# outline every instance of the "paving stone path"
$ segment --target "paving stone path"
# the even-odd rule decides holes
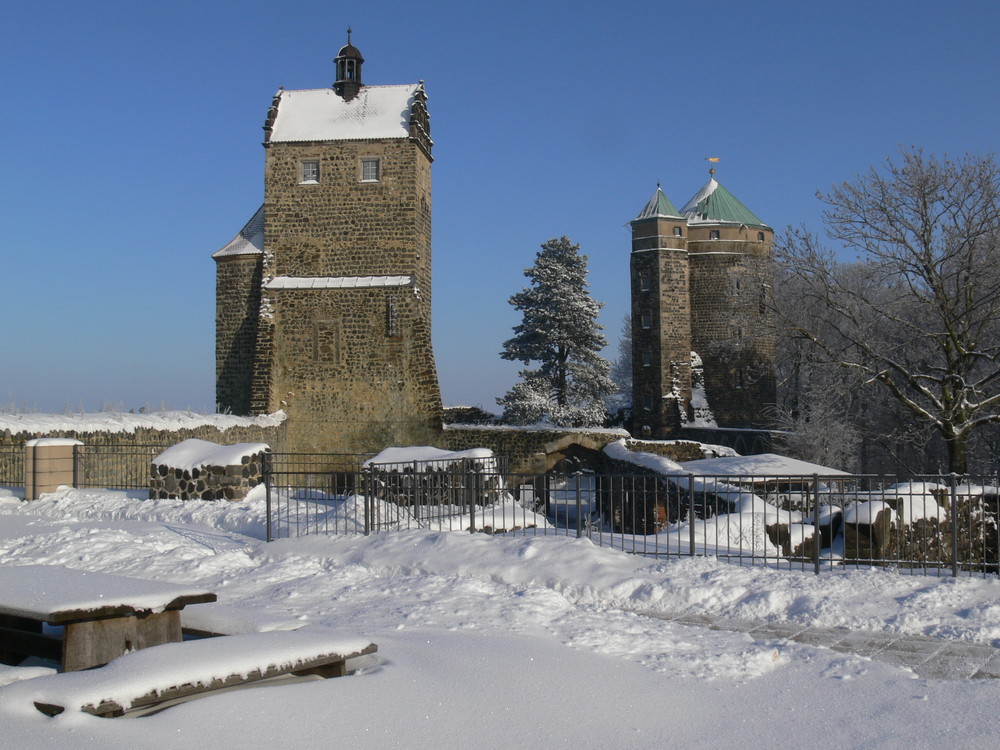
[[[668,616],[657,613],[639,612],[644,615],[688,625],[706,627],[713,629],[747,633],[758,640],[782,639],[859,655],[911,669],[918,677],[938,679],[981,679],[1000,678],[1000,650],[986,645],[915,635],[884,634],[871,631],[860,631],[843,628],[814,628],[793,624],[778,623],[762,624],[748,621],[693,615]]]

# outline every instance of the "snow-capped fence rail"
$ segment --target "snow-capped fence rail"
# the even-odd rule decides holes
[[[437,466],[379,465],[371,460],[329,469],[300,461],[288,470],[289,457],[276,454],[265,471],[270,539],[319,533],[373,534],[413,528],[498,534],[558,534],[589,538],[595,544],[658,557],[710,555],[741,564],[760,564],[818,572],[850,566],[873,566],[929,575],[996,574],[1000,571],[1000,539],[997,478],[937,477],[897,484],[892,477],[852,476],[741,477],[686,474],[510,474],[468,457]]]

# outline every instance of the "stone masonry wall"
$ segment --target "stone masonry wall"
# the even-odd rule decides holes
[[[239,415],[248,415],[252,412],[250,396],[259,317],[262,263],[259,253],[217,258],[216,291],[216,397],[217,409]]]
[[[687,253],[680,249],[660,249],[632,252],[631,261],[633,360],[633,434],[648,437],[663,437],[675,433],[681,422],[681,410],[687,411],[691,396],[691,336]]]
[[[192,499],[238,501],[246,497],[250,490],[263,482],[263,453],[256,453],[249,456],[244,456],[240,464],[227,466],[211,465],[189,469],[176,468],[166,464],[152,463],[150,472],[149,499],[164,499],[173,498],[185,500]]]
[[[414,286],[310,290],[292,289],[267,291],[263,293],[252,406],[255,413],[285,409],[293,426],[290,449],[303,451],[368,452],[393,444],[430,443],[440,428],[441,402],[430,334],[430,160],[412,139],[386,139],[295,144],[271,143],[266,156],[264,280],[277,277],[352,277],[401,275],[413,277]],[[303,159],[319,159],[320,177],[318,184],[299,184],[301,164]],[[380,159],[380,181],[360,182],[362,158]]]
[[[775,331],[772,315],[769,246],[761,243],[691,243],[691,314],[692,348],[702,357],[706,391],[710,407],[720,427],[766,427],[771,421],[767,411],[775,402],[774,360],[775,356]],[[714,252],[693,252],[701,244],[718,249]]]

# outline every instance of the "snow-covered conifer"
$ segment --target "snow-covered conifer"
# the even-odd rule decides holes
[[[603,398],[615,388],[609,377],[610,363],[598,354],[607,344],[597,317],[602,305],[590,297],[587,280],[587,257],[579,253],[579,246],[564,236],[542,244],[534,265],[523,272],[532,284],[511,296],[509,302],[523,314],[521,323],[514,327],[515,336],[503,343],[502,358],[538,366],[520,371],[521,380],[497,403],[504,407],[504,420],[510,423],[529,424],[546,418],[559,426],[590,426],[603,424],[605,417]]]

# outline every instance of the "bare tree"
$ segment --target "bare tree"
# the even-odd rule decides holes
[[[833,361],[860,374],[867,383],[878,384],[916,419],[934,429],[947,446],[949,470],[966,472],[970,437],[982,426],[1000,421],[1000,169],[994,156],[967,156],[956,161],[926,156],[919,150],[911,150],[819,196],[829,207],[823,214],[828,236],[857,254],[857,262],[843,265],[805,230],[790,230],[779,245],[779,259],[798,280],[810,322],[793,330],[813,343]]]

